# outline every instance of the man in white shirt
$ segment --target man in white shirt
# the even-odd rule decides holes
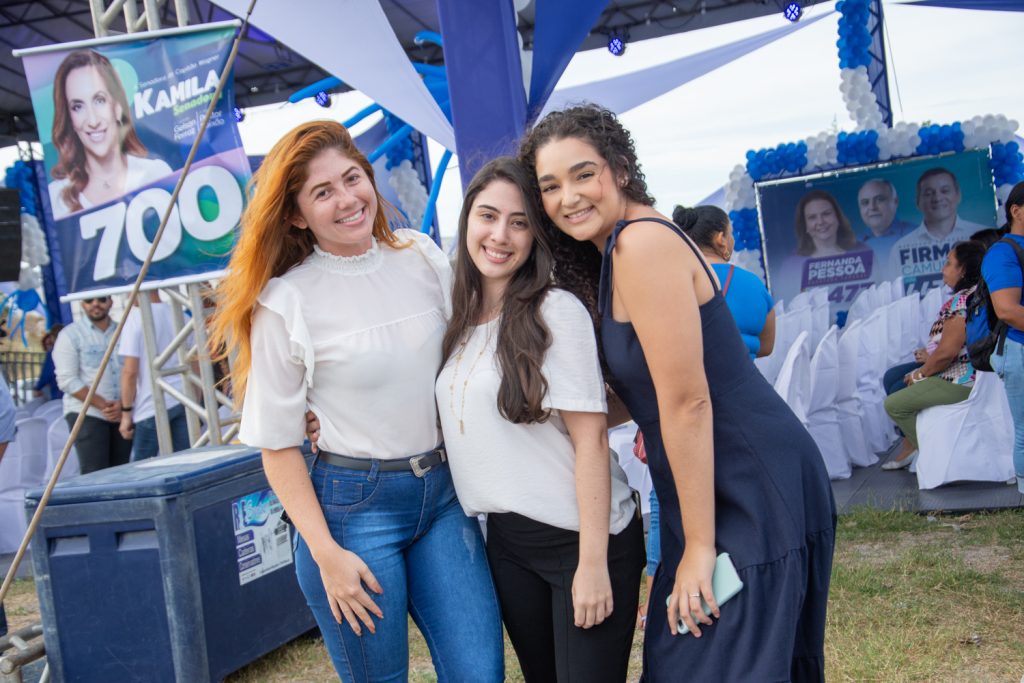
[[[917,181],[916,205],[922,216],[922,223],[908,234],[897,241],[890,252],[890,274],[903,275],[905,279],[916,280],[922,285],[916,289],[925,289],[933,280],[937,287],[941,283],[941,272],[949,251],[956,242],[969,240],[972,233],[987,227],[958,217],[957,211],[962,198],[959,183],[951,171],[941,167],[934,167],[924,172]]]
[[[128,314],[120,340],[118,353],[122,360],[121,389],[123,408],[120,424],[120,432],[126,438],[134,438],[133,460],[140,460],[156,456],[159,451],[152,389],[151,368],[145,354],[141,312],[137,303]],[[175,335],[174,323],[168,304],[161,302],[158,292],[152,290],[149,294],[154,324],[154,335],[158,354],[163,352],[173,340]],[[184,407],[174,398],[164,391],[164,399],[168,415],[174,452],[189,449],[190,443]],[[181,392],[183,380],[179,374],[165,379]]]
[[[120,361],[115,355],[111,357],[90,406],[83,404],[116,326],[109,314],[112,302],[108,295],[83,299],[81,305],[85,317],[63,328],[57,338],[52,354],[58,386],[64,392],[63,405],[66,420],[72,429],[79,412],[85,409],[87,413],[75,444],[81,472],[85,473],[129,462],[132,441],[123,438],[118,429],[121,413],[119,380],[120,376]]]

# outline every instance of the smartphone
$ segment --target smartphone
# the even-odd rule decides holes
[[[717,557],[712,579],[712,591],[717,602],[720,607],[741,591],[744,585],[739,577],[728,553],[723,552]],[[678,633],[683,634],[690,632],[688,626],[680,619],[678,623]],[[711,615],[711,609],[702,596],[701,603],[705,615]],[[666,599],[666,607],[670,598]]]

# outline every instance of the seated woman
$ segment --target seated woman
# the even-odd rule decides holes
[[[967,241],[956,243],[950,251],[942,271],[943,282],[954,290],[954,294],[942,307],[936,320],[931,327],[929,341],[921,357],[923,364],[920,368],[907,373],[904,378],[905,388],[890,395],[884,403],[886,411],[905,435],[900,449],[894,458],[882,465],[883,470],[896,470],[909,466],[917,449],[916,417],[919,412],[928,407],[957,403],[967,398],[973,385],[975,372],[969,360],[966,345],[966,312],[968,299],[978,286],[985,249],[979,242]]]
[[[774,348],[775,324],[774,301],[761,279],[751,272],[728,263],[732,255],[735,242],[731,223],[726,212],[716,206],[700,206],[693,208],[675,207],[672,220],[696,242],[706,260],[712,267],[722,285],[723,296],[752,358],[769,356]]]

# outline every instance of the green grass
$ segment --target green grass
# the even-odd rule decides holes
[[[828,681],[895,683],[926,682],[1019,683],[1024,675],[1024,509],[959,516],[927,516],[862,508],[840,518],[832,579],[826,639],[826,664]],[[227,678],[231,683],[337,681],[320,638],[303,636]],[[32,582],[17,581],[7,602],[9,618],[16,627],[39,619]],[[410,621],[410,682],[436,681],[428,650],[422,638]],[[642,632],[636,633],[629,681],[639,680]],[[523,681],[510,646],[506,643],[507,681]]]

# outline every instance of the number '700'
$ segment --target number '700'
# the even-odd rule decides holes
[[[212,241],[224,236],[237,225],[243,206],[243,195],[234,176],[226,168],[210,165],[192,171],[184,180],[177,204],[171,211],[165,230],[152,261],[156,262],[171,256],[181,244],[183,229],[198,241]],[[121,237],[124,232],[131,253],[137,260],[144,261],[152,245],[144,231],[144,217],[152,209],[161,219],[170,203],[171,193],[161,188],[149,188],[135,195],[129,203],[119,202],[82,217],[79,224],[82,238],[89,241],[102,231],[94,266],[94,280],[100,280],[115,276]],[[219,209],[215,218],[206,220],[199,208],[199,191],[208,186],[216,195]]]

